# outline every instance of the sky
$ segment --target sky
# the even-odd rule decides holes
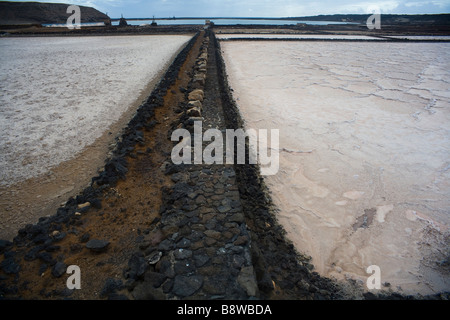
[[[382,14],[417,14],[450,13],[450,0],[432,0],[428,1],[406,0],[325,0],[321,1],[303,0],[49,0],[37,2],[68,3],[93,7],[113,18],[119,18],[122,14],[125,18],[142,17],[190,17],[287,17],[310,16],[324,14],[360,14],[373,13],[374,8],[378,8]]]

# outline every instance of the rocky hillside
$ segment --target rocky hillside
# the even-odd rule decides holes
[[[68,17],[72,14],[65,12],[70,4],[29,2],[18,2],[0,1],[0,25],[14,25],[37,24],[62,23],[66,23]],[[90,7],[80,6],[81,12],[81,22],[104,22],[109,20],[108,16],[95,9]]]

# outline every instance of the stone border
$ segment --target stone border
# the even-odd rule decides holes
[[[62,225],[75,226],[79,223],[80,215],[92,208],[101,209],[101,199],[104,191],[114,187],[120,179],[126,179],[127,170],[127,157],[132,155],[135,145],[143,141],[143,130],[150,130],[155,125],[151,120],[154,115],[154,110],[163,104],[163,100],[168,90],[176,81],[180,70],[189,53],[196,42],[200,33],[197,33],[184,47],[176,57],[146,101],[137,110],[135,115],[124,130],[122,135],[118,140],[110,158],[105,160],[105,165],[97,177],[92,178],[91,185],[85,189],[78,195],[69,199],[64,206],[58,208],[55,215],[48,217],[41,217],[37,224],[29,224],[18,231],[18,235],[11,241],[0,240],[0,253],[5,255],[0,267],[6,274],[19,275],[21,269],[20,262],[16,260],[13,246],[31,248],[24,257],[24,261],[32,261],[45,255],[54,272],[59,265],[52,256],[52,249],[56,243],[66,237],[66,233],[59,231]],[[0,295],[15,294],[15,288],[0,287]],[[99,250],[98,245],[93,250]]]
[[[130,261],[126,274],[129,289],[133,297],[138,300],[153,299],[169,300],[174,299],[198,299],[203,300],[230,299],[239,300],[259,297],[259,292],[250,251],[251,243],[240,201],[240,197],[235,179],[236,175],[232,166],[212,165],[175,165],[168,161],[165,166],[165,174],[170,176],[174,185],[163,190],[163,200],[160,212],[162,217],[153,233],[161,234],[159,238],[164,240],[156,242],[146,242]],[[211,94],[205,87],[208,69],[209,36],[202,39],[202,45],[192,72],[192,79],[185,94],[186,102],[181,105],[182,114],[172,125],[172,131],[177,128],[192,129],[193,121],[201,121],[206,126],[210,120],[202,116],[203,108],[216,108],[210,100],[206,101],[205,96]]]

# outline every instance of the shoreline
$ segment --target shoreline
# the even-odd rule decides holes
[[[155,154],[155,149],[170,151],[170,145],[165,145],[162,136],[153,140],[153,150],[148,151],[146,136],[154,137],[178,126],[189,124],[189,118],[184,118],[188,93],[183,86],[185,100],[181,102],[180,94],[171,83],[180,81],[179,70],[184,70],[184,81],[192,80],[193,72],[184,63],[197,40],[198,34],[177,56],[146,102],[141,105],[135,115],[121,131],[123,139],[116,146],[112,157],[107,161],[104,171],[92,179],[92,184],[57,210],[57,214],[41,219],[38,224],[22,229],[13,244],[2,243],[0,250],[4,255],[1,261],[3,270],[7,269],[6,278],[13,287],[4,287],[0,282],[0,296],[7,298],[59,299],[69,297],[77,299],[148,298],[164,299],[170,297],[203,299],[212,297],[233,298],[232,293],[241,299],[256,297],[264,299],[422,299],[440,299],[440,294],[427,297],[402,296],[396,292],[364,293],[358,290],[353,297],[345,296],[340,284],[322,277],[315,272],[309,258],[299,254],[285,237],[285,233],[274,218],[275,209],[257,166],[251,165],[236,165],[231,168],[201,168],[185,167],[177,168],[168,164],[169,154]],[[210,101],[203,104],[213,106],[220,100],[225,118],[223,123],[228,128],[243,128],[244,124],[229,88],[219,41],[212,35],[209,42],[209,57],[215,56],[208,65],[207,79],[217,72],[218,83],[208,90],[216,90]],[[96,279],[95,289],[78,293],[65,291],[64,282],[52,274],[60,263],[68,264],[82,260],[102,268],[105,274],[126,274],[125,279],[118,276],[110,278],[93,270],[92,279]],[[122,238],[116,235],[105,255],[90,253],[79,239],[89,232],[90,236],[96,232],[93,226],[84,228],[94,219],[118,223],[109,227],[108,235],[112,238],[117,229],[125,228],[130,218],[136,220],[134,231]],[[121,195],[122,189],[125,193],[139,177],[130,174],[138,172],[142,178],[155,174],[154,188],[162,194],[151,198],[152,206],[150,217],[140,218],[136,216],[141,209],[130,207]],[[212,181],[207,180],[212,171],[213,178],[238,187],[239,198],[233,189],[215,188],[215,195],[227,203],[221,207],[232,220],[226,221],[215,211],[202,211],[202,206],[216,204],[200,193],[211,187]],[[214,277],[219,264],[229,264],[239,272],[229,279],[238,283],[231,288]],[[156,125],[153,118],[165,119],[167,111],[157,107],[175,98],[174,115]],[[180,257],[180,248],[192,252],[197,270],[182,268],[182,263],[193,257]],[[18,285],[24,281],[19,277],[23,271],[35,275],[27,290],[20,291]],[[141,272],[146,260],[156,252],[161,252],[165,258]],[[230,240],[227,256],[217,255],[209,249]],[[44,277],[36,273],[49,253],[50,258]],[[202,186],[192,195],[187,191],[196,186],[194,182],[203,177]],[[163,173],[146,171],[160,166]],[[136,201],[142,202],[143,212],[147,212],[143,197]],[[223,194],[240,203],[227,202]],[[205,287],[205,284],[218,284],[219,288]],[[176,279],[184,279],[189,285],[184,286]],[[222,238],[228,230],[230,239]],[[195,89],[190,81],[187,90]],[[148,220],[141,228],[138,222]],[[186,223],[194,229],[184,228]],[[236,215],[242,212],[245,219]],[[194,271],[195,277],[187,276]],[[250,262],[245,254],[252,256]],[[195,207],[191,200],[199,203]],[[120,270],[128,265],[127,271]],[[31,289],[40,288],[40,292]],[[208,234],[205,238],[200,233]],[[202,285],[198,288],[200,278]],[[155,288],[155,280],[159,286]]]
[[[223,25],[205,26],[204,24],[192,25],[169,25],[147,26],[136,26],[130,25],[125,27],[113,26],[87,27],[79,29],[70,30],[62,28],[40,27],[33,26],[29,27],[15,28],[11,26],[7,26],[0,27],[0,37],[4,36],[8,37],[33,36],[45,36],[62,35],[66,36],[113,35],[165,34],[195,33],[204,30],[205,28],[212,27],[216,33],[231,33],[235,32],[240,33],[263,32],[268,29],[270,33],[279,32],[284,33],[345,34],[375,36],[406,35],[450,35],[450,25],[446,24],[387,24],[383,23],[380,29],[368,30],[366,25],[354,24],[304,25]]]

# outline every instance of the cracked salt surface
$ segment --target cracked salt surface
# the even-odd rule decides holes
[[[450,43],[408,43],[264,42],[235,41],[221,44],[231,87],[248,129],[280,129],[280,169],[277,175],[265,178],[279,211],[278,218],[299,251],[311,255],[317,271],[324,275],[339,279],[352,278],[365,285],[368,276],[366,268],[377,264],[381,269],[382,283],[390,283],[393,290],[401,290],[405,293],[432,293],[450,289],[449,277],[450,171]],[[294,150],[307,150],[310,152],[291,152]]]
[[[127,111],[146,87],[171,60],[176,52],[192,38],[191,36],[168,36],[72,37],[32,38],[9,38],[0,40],[0,185],[5,186],[47,173],[51,168],[71,159],[98,138]]]

